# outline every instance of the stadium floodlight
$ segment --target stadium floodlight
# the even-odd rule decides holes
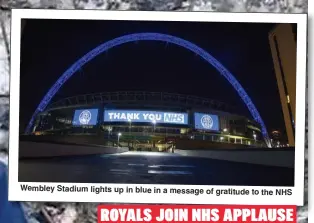
[[[68,79],[74,75],[78,71],[87,63],[100,54],[107,51],[112,48],[127,43],[139,41],[157,41],[175,44],[193,52],[198,55],[215,68],[232,86],[236,91],[247,107],[255,121],[261,125],[263,135],[266,143],[268,147],[271,147],[270,141],[266,127],[257,109],[248,95],[244,89],[238,81],[231,72],[226,69],[221,63],[206,51],[200,47],[193,43],[178,37],[166,34],[158,33],[136,33],[132,34],[129,34],[122,36],[116,38],[105,42],[96,47],[79,59],[67,69],[48,91],[36,109],[31,118],[25,132],[28,135],[31,131],[38,114],[44,111],[51,101],[55,95]]]

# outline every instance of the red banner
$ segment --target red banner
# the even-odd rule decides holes
[[[109,222],[149,222],[153,223],[170,222],[218,222],[216,223],[225,222],[244,222],[249,223],[253,222],[292,223],[296,223],[296,206],[270,206],[236,205],[100,205],[98,208],[98,223]]]

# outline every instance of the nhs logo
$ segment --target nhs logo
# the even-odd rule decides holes
[[[168,123],[181,124],[186,124],[185,122],[185,118],[184,114],[176,113],[164,113],[164,123]]]

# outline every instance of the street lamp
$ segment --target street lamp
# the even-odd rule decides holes
[[[129,125],[129,136],[128,145],[130,145],[131,137],[131,128],[132,120],[130,119],[128,119]]]
[[[256,145],[256,140],[257,136],[255,133],[253,135],[255,142]]]
[[[128,119],[129,125],[129,135],[131,135],[131,128],[132,120],[130,119]]]
[[[120,136],[122,135],[119,131],[118,136],[118,146],[119,148]]]
[[[110,126],[108,127],[108,131],[109,135],[108,133],[108,139],[110,139],[112,131],[112,127]]]
[[[153,129],[155,133],[156,120],[154,120],[152,121],[154,128]]]

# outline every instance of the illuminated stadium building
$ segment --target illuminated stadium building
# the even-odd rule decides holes
[[[110,92],[108,93],[102,93],[76,96],[64,99],[51,104],[47,108],[44,112],[40,113],[37,117],[33,131],[34,134],[81,135],[97,135],[109,142],[118,142],[123,145],[134,146],[134,144],[148,145],[155,148],[159,145],[170,143],[176,144],[178,141],[206,143],[205,148],[210,147],[210,144],[215,145],[228,145],[248,147],[257,146],[265,146],[260,125],[256,122],[246,117],[234,114],[229,106],[223,103],[212,100],[190,96],[167,93],[149,92]]]

